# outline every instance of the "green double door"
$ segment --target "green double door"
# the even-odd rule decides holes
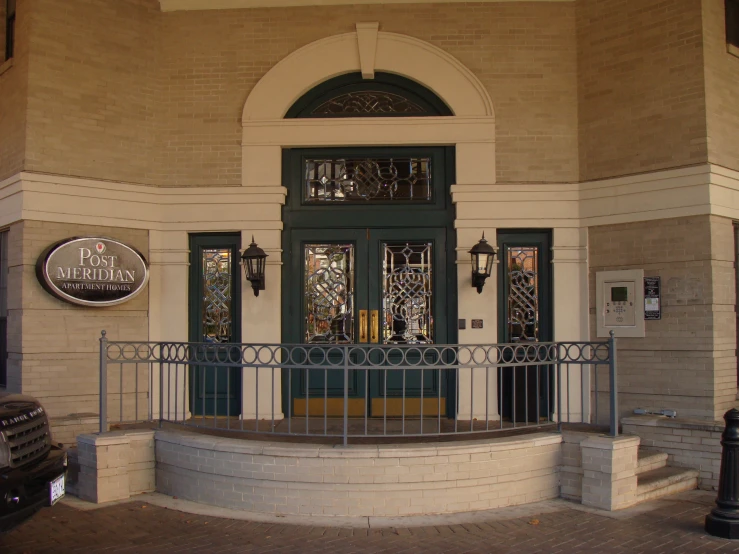
[[[293,341],[328,349],[342,345],[413,345],[422,351],[424,345],[448,343],[448,321],[447,228],[363,228],[315,229],[292,229],[290,245],[291,307],[290,324]],[[382,369],[401,362],[400,348],[384,358],[376,352],[368,359],[378,366],[369,371],[355,370],[349,374],[349,416],[417,415],[422,413],[430,416],[446,412],[446,373],[437,371]],[[291,416],[343,415],[343,371],[321,368],[293,370],[288,380],[291,387]]]

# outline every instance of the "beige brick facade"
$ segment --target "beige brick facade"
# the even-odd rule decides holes
[[[129,302],[115,307],[91,309],[68,304],[49,295],[40,285],[35,274],[36,261],[44,249],[55,242],[76,235],[101,236],[113,238],[134,246],[148,258],[148,232],[118,228],[85,226],[33,221],[25,221],[11,227],[10,289],[21,291],[18,296],[13,295],[9,320],[9,389],[23,392],[39,398],[52,418],[73,414],[98,413],[99,369],[99,338],[102,329],[121,340],[148,341],[148,290]],[[110,409],[118,409],[117,399]],[[110,384],[117,384],[117,374]],[[141,384],[148,382],[142,378]]]
[[[460,332],[460,341],[496,341],[496,279],[490,279],[482,297],[470,291],[467,249],[485,231],[531,228],[552,230],[555,338],[563,340],[594,339],[595,273],[602,270],[639,268],[663,281],[663,320],[646,323],[646,338],[619,339],[621,415],[637,409],[676,409],[681,416],[713,421],[737,402],[734,221],[739,218],[739,107],[739,58],[726,52],[720,0],[580,0],[552,2],[409,3],[162,12],[157,0],[18,0],[15,57],[0,72],[0,228],[10,231],[9,388],[38,396],[55,418],[98,412],[98,337],[104,327],[114,340],[187,340],[189,233],[230,231],[256,235],[269,254],[268,289],[255,301],[246,286],[242,319],[245,341],[279,342],[281,265],[287,261],[280,242],[285,192],[280,163],[281,148],[320,146],[447,145],[456,147],[456,181],[451,191],[458,256],[460,318],[487,318],[485,330]],[[365,143],[352,142],[352,128],[324,120],[285,143],[283,120],[262,122],[258,108],[242,120],[245,105],[282,63],[341,34],[348,49],[359,48],[356,24],[377,22],[385,44],[406,44],[409,52],[432,52],[458,80],[452,88],[471,90],[482,108],[471,116],[439,118],[422,130],[423,123],[361,125]],[[39,252],[55,241],[77,235],[104,235],[132,244],[153,261],[148,293],[115,308],[91,309],[67,305],[45,293],[33,273]],[[582,494],[581,458],[566,477],[571,495]],[[319,82],[336,75],[305,55]],[[358,54],[345,66],[355,71],[369,63]],[[125,397],[124,411],[130,415],[135,398]],[[602,407],[608,391],[599,390]]]
[[[30,46],[30,14],[28,8],[28,0],[20,0],[17,5],[15,54],[12,61],[5,63],[5,20],[4,13],[0,22],[2,37],[0,44],[0,67],[5,68],[0,75],[0,182],[16,174],[23,169],[26,146],[27,117]]]
[[[646,276],[660,277],[662,284],[662,320],[646,321],[646,338],[623,338],[618,340],[619,382],[621,415],[628,415],[636,407],[650,410],[675,409],[681,417],[717,419],[736,402],[736,358],[733,350],[736,338],[733,251],[733,231],[730,219],[707,216],[699,216],[589,228],[590,306],[595,307],[595,275],[598,271],[643,268]],[[595,334],[595,318],[591,317],[591,333]]]
[[[677,167],[706,161],[706,111],[704,87],[700,0],[665,2],[657,0],[633,0],[611,1],[577,0],[579,131],[580,179],[585,180]]]
[[[739,73],[739,57],[728,53],[725,39],[724,10],[723,2],[703,0],[702,6],[704,63],[708,148],[709,161],[728,168],[739,169],[739,153],[736,148],[737,132],[739,125],[739,107],[736,101],[737,80]]]

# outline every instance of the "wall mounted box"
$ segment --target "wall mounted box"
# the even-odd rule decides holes
[[[606,271],[596,273],[596,297],[597,337],[608,337],[611,330],[615,331],[615,337],[645,337],[644,310],[644,273],[642,269],[632,270]]]

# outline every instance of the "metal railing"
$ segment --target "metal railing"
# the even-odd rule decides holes
[[[618,435],[618,407],[616,377],[616,338],[600,342],[567,342],[476,345],[438,345],[230,344],[166,342],[146,343],[109,341],[104,331],[100,340],[100,432],[106,432],[110,423],[157,421],[191,427],[274,435],[341,438],[346,445],[350,438],[419,437],[485,433],[556,425],[560,430],[563,423],[608,423],[611,436]],[[608,413],[602,411],[603,395],[608,395]]]

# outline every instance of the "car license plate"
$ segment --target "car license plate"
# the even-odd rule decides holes
[[[50,504],[53,505],[59,500],[65,496],[65,475],[63,474],[50,482]]]

